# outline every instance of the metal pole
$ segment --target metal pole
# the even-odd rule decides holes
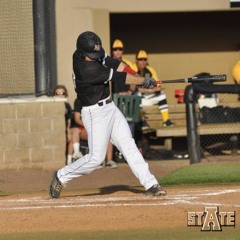
[[[201,158],[200,146],[200,142],[199,135],[197,129],[198,128],[195,108],[196,98],[196,94],[194,90],[194,85],[190,85],[186,87],[185,91],[184,98],[186,105],[186,110],[187,130],[188,150],[191,164],[200,162]]]
[[[50,75],[49,70],[49,43],[47,40],[47,23],[46,25],[48,18],[46,8],[47,5],[49,0],[33,0],[33,9],[34,31],[34,48],[35,70],[35,95],[38,96],[46,95],[47,93],[47,86],[50,79],[49,78]]]

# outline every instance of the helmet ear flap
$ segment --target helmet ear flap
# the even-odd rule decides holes
[[[86,55],[85,53],[81,52],[81,57],[85,59]]]
[[[86,55],[85,53],[80,50],[77,50],[81,58],[85,59]]]

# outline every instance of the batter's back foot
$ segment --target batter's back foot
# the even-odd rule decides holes
[[[59,179],[58,180],[57,172],[56,170],[53,174],[49,190],[49,195],[53,198],[59,198],[60,196],[61,191],[63,187],[63,186]]]

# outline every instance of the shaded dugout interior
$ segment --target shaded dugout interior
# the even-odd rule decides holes
[[[160,53],[205,52],[235,51],[240,49],[240,29],[239,25],[240,13],[239,11],[210,11],[208,12],[172,12],[150,13],[117,13],[110,14],[110,22],[111,42],[113,42],[115,38],[121,39],[125,44],[125,53],[130,54],[134,54],[140,49],[144,49],[151,53]]]

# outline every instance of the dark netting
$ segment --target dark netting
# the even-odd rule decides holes
[[[187,112],[188,122],[187,126],[188,132],[188,140],[190,155],[193,163],[198,162],[202,158],[209,158],[217,156],[220,160],[220,156],[227,160],[231,156],[235,156],[239,157],[240,153],[240,102],[239,97],[240,89],[240,85],[229,84],[221,85],[197,84],[188,87],[185,99],[187,103]]]
[[[32,0],[1,0],[0,9],[0,42],[1,40],[0,49],[0,97],[10,96],[13,95],[34,94],[35,89],[34,80],[34,48],[33,31]]]
[[[208,127],[208,133],[204,135],[200,135],[200,143],[201,149],[205,157],[210,157],[216,155],[235,155],[240,154],[240,115],[240,103],[236,94],[232,94],[218,94],[214,95],[218,98],[209,98],[201,99],[198,101],[201,106],[198,113],[198,118],[199,132],[201,132],[201,127],[209,126]]]

